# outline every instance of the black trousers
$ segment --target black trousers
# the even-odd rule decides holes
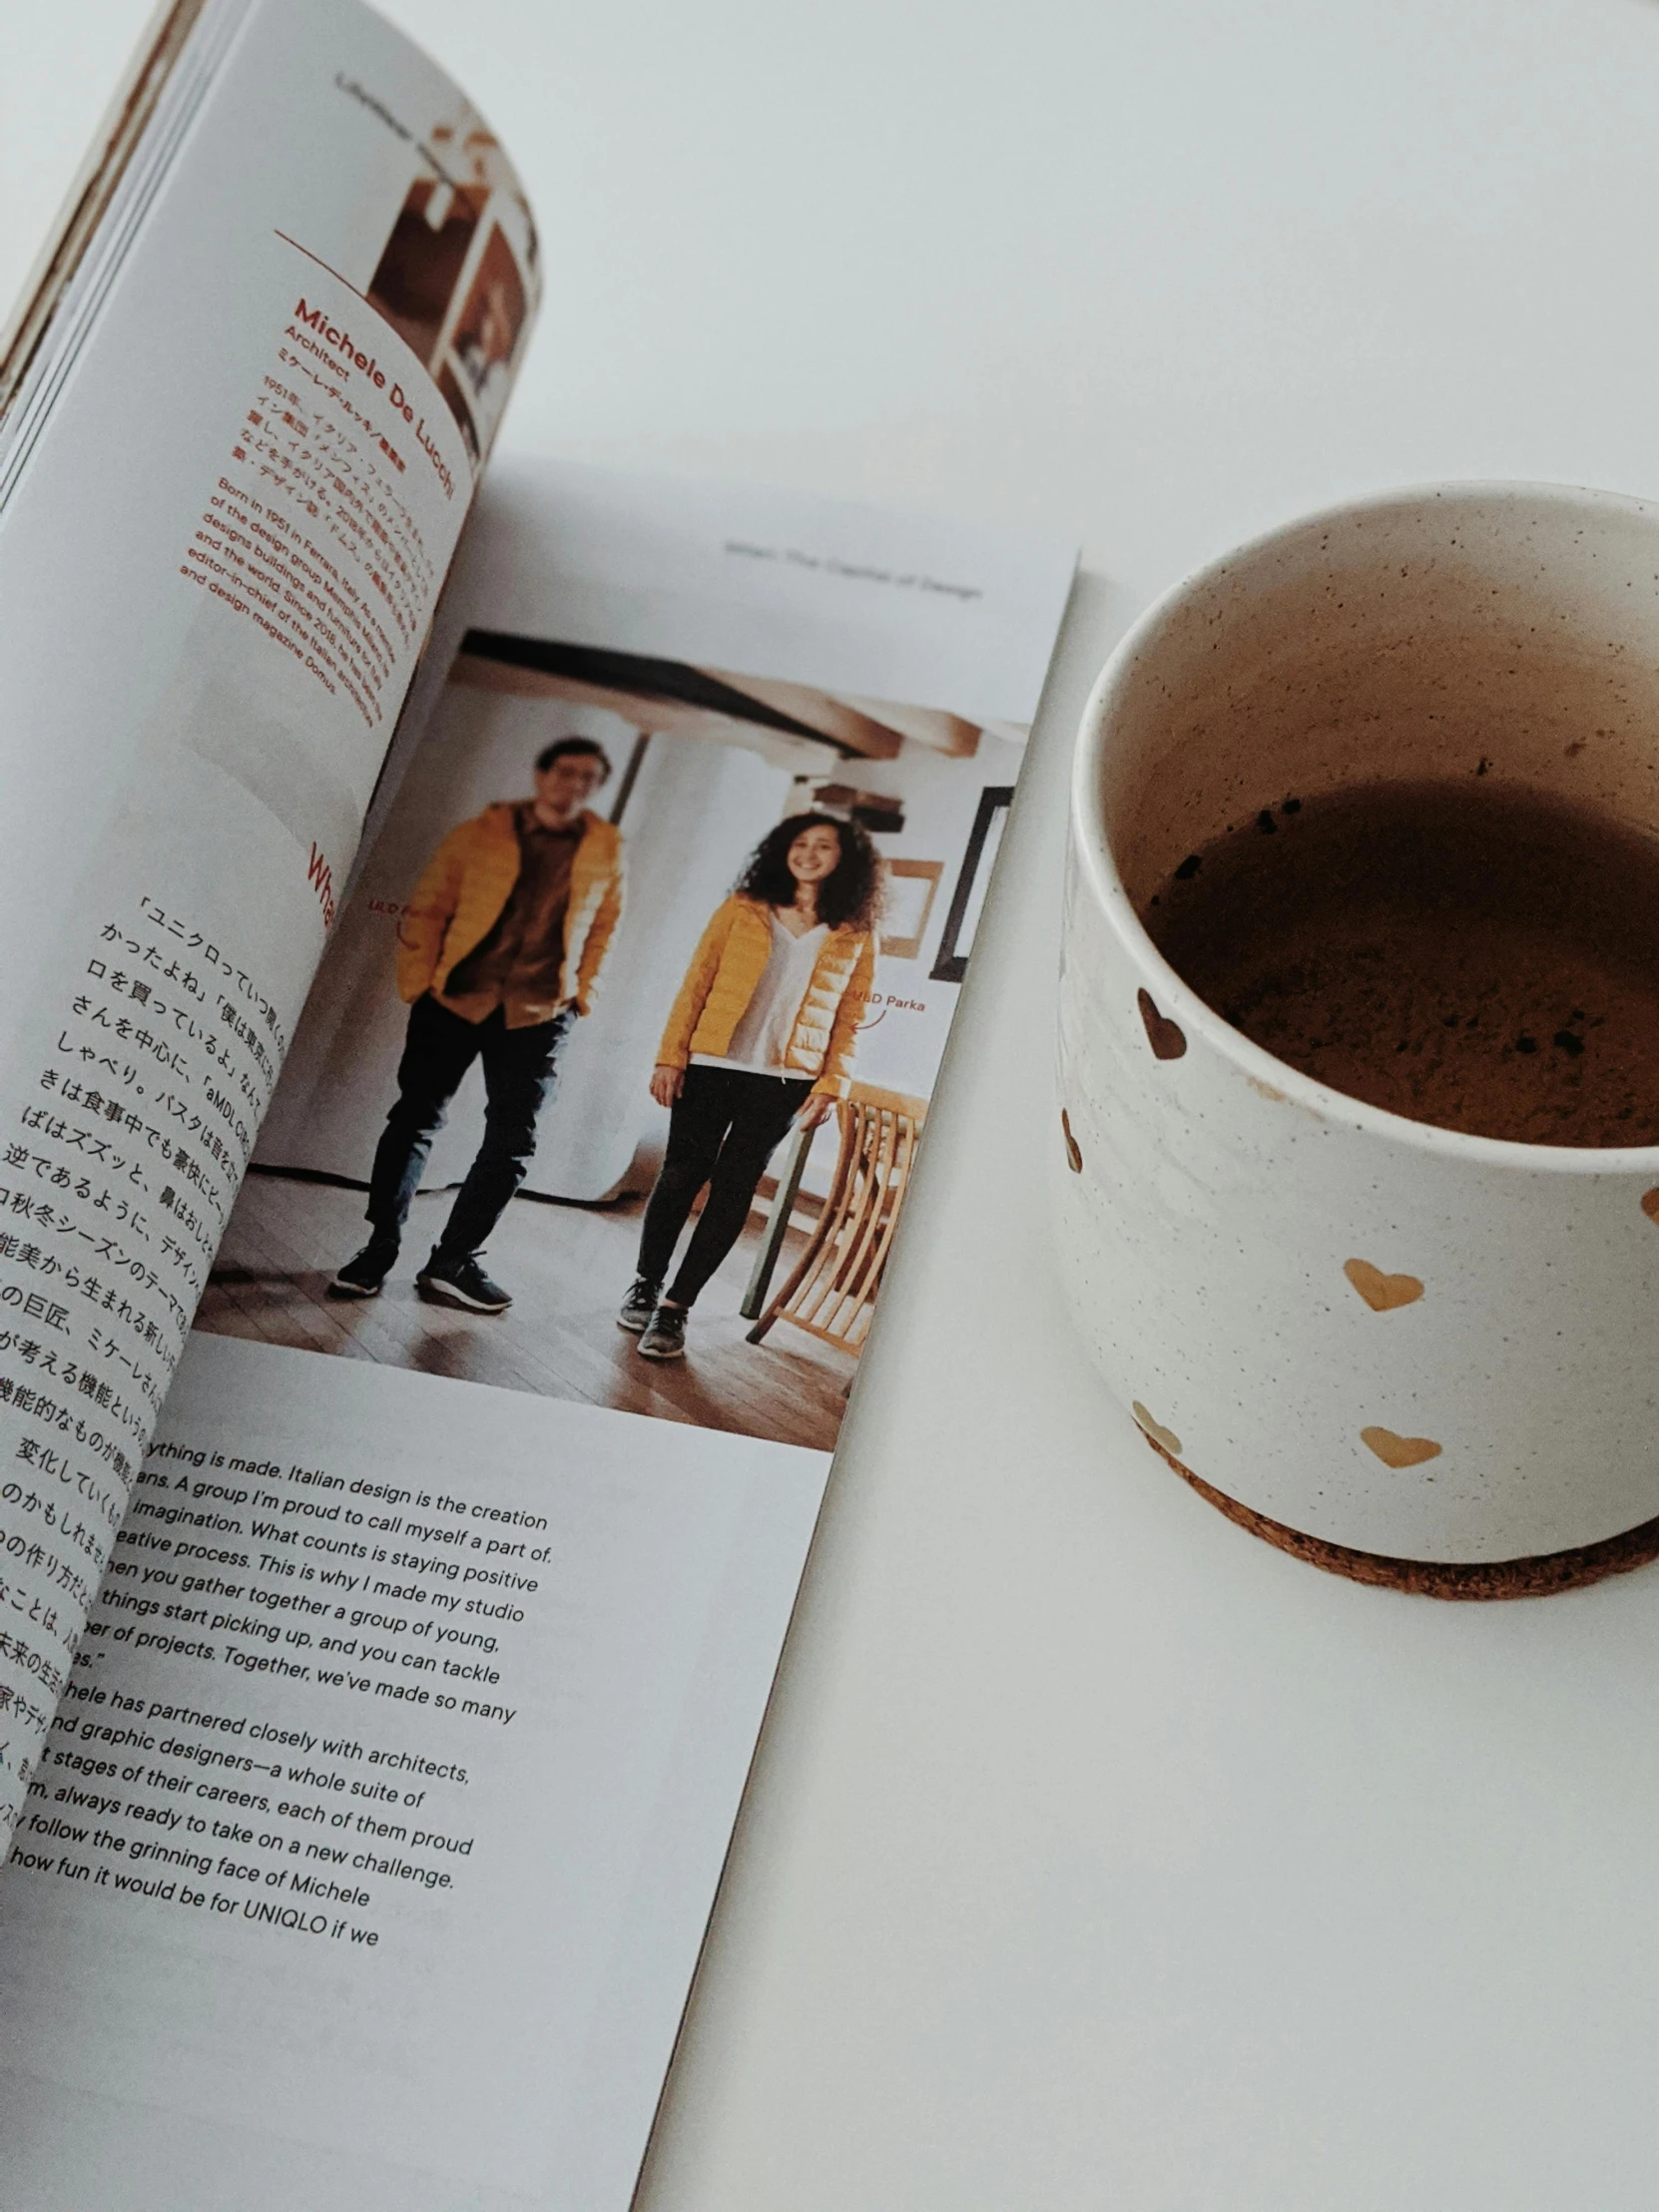
[[[812,1088],[811,1079],[693,1065],[686,1068],[683,1092],[672,1110],[668,1145],[644,1218],[637,1272],[651,1285],[664,1283],[679,1236],[704,1185],[710,1193],[677,1275],[665,1296],[676,1304],[690,1307],[740,1237],[765,1166]]]
[[[538,1114],[553,1084],[557,1052],[575,1014],[568,1010],[546,1023],[509,1029],[500,1007],[476,1024],[457,1015],[426,993],[412,1005],[397,1077],[398,1090],[373,1160],[366,1216],[378,1235],[399,1238],[437,1132],[443,1127],[449,1103],[473,1059],[481,1059],[486,1092],[485,1128],[480,1148],[456,1197],[435,1251],[451,1259],[476,1253],[485,1244],[524,1177],[534,1150]]]

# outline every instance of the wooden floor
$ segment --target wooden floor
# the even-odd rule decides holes
[[[216,1333],[400,1366],[484,1383],[826,1449],[832,1447],[854,1364],[848,1356],[780,1324],[762,1347],[750,1346],[738,1310],[759,1235],[760,1216],[704,1293],[692,1317],[685,1362],[646,1363],[614,1316],[634,1271],[641,1201],[594,1209],[515,1198],[487,1250],[488,1269],[515,1295],[513,1307],[499,1317],[473,1316],[421,1302],[412,1281],[448,1211],[450,1193],[416,1198],[398,1269],[378,1299],[352,1302],[327,1299],[323,1291],[335,1268],[365,1241],[362,1192],[259,1170],[246,1180],[199,1311],[198,1327]],[[778,1265],[781,1282],[800,1244],[794,1235]]]

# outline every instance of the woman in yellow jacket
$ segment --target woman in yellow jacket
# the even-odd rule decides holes
[[[688,1310],[740,1236],[768,1159],[793,1122],[810,1128],[825,1120],[849,1087],[856,1039],[872,986],[882,864],[866,832],[855,824],[816,812],[787,818],[757,846],[732,896],[722,902],[703,933],[669,1018],[650,1085],[654,1099],[673,1110],[664,1161],[647,1207],[635,1280],[618,1316],[620,1326],[639,1335],[641,1355],[658,1361],[683,1357]],[[709,1196],[673,1283],[663,1290],[679,1237],[704,1186]]]

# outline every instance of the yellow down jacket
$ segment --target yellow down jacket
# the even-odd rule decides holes
[[[693,1054],[723,1057],[766,969],[772,946],[770,911],[765,902],[735,894],[718,908],[703,932],[670,1015],[658,1054],[658,1064],[685,1067]],[[873,983],[874,941],[870,931],[843,925],[830,929],[823,943],[785,1054],[786,1066],[796,1074],[815,1076],[814,1094],[842,1098],[850,1087],[856,1031],[865,1014]]]
[[[418,882],[398,925],[397,986],[401,999],[411,1004],[428,990],[441,993],[454,966],[483,941],[506,906],[522,862],[512,804],[497,802],[444,837]],[[623,837],[616,828],[585,809],[581,817],[583,832],[572,862],[559,990],[561,1003],[574,1002],[580,1013],[587,1014],[597,976],[622,911]]]

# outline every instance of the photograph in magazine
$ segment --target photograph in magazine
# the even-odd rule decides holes
[[[476,629],[467,633],[430,729],[336,927],[197,1320],[202,1329],[823,1449],[832,1447],[925,1129],[928,1102],[1016,778],[1025,731],[977,724],[939,707],[845,698],[790,682]]]
[[[514,173],[493,136],[469,108],[456,121],[439,124],[420,148],[429,171],[413,180],[368,285],[366,297],[426,365],[453,415],[475,463],[490,449],[533,310],[537,251],[533,222]]]

